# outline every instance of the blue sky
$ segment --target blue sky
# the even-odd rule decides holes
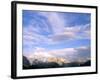
[[[60,49],[60,55],[62,51],[63,55],[64,53],[63,58],[66,55],[71,55],[73,56],[75,52],[75,55],[80,56],[80,59],[84,54],[84,53],[80,52],[83,51],[85,48],[85,54],[84,58],[90,58],[90,40],[91,18],[91,14],[87,13],[81,13],[63,12],[51,12],[41,11],[23,10],[23,17],[22,15],[23,21],[22,19],[23,27],[23,54],[25,55],[29,55],[34,54],[37,50],[42,51],[47,51],[50,55],[50,52],[54,52],[56,51],[58,52],[53,54],[54,55],[56,54],[56,57],[58,54]],[[73,51],[73,54],[70,54],[72,51]],[[75,51],[76,49],[76,53]]]

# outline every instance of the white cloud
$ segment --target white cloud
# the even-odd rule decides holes
[[[62,57],[67,59],[68,60],[71,55],[71,57],[77,54],[76,53],[77,51],[73,48],[66,48],[64,49],[55,50],[48,52],[51,54],[57,57]]]
[[[56,13],[52,12],[51,13],[41,12],[40,14],[46,17],[51,26],[53,33],[53,35],[49,35],[49,36],[52,40],[56,42],[57,41],[65,40],[76,39],[90,39],[90,33],[89,35],[90,29],[90,24],[80,25],[73,26],[69,27],[66,26],[65,28],[65,25],[64,20],[62,16]]]
[[[35,56],[46,57],[55,57],[58,58],[56,57],[67,59],[65,60],[72,61],[80,61],[78,60],[83,61],[87,61],[85,60],[90,59],[91,54],[90,53],[90,47],[82,46],[83,47],[73,48],[68,48],[56,50],[47,51],[45,48],[36,47],[35,51],[32,53],[30,55],[31,58]]]
[[[38,44],[45,43],[43,44],[47,43],[47,45],[50,41],[50,39],[49,38],[39,34],[35,33],[33,30],[34,27],[29,27],[31,26],[24,28],[23,33],[23,39],[24,43],[26,43],[30,42],[28,43],[33,42],[34,44]]]
[[[49,52],[50,54],[60,57],[62,57],[70,61],[75,61],[82,60],[83,61],[84,60],[85,61],[91,57],[90,47],[82,46],[83,47],[73,48],[68,48],[64,49],[56,50]]]
[[[48,13],[44,12],[41,12],[37,13],[45,17],[47,22],[49,23],[49,25],[44,21],[46,20],[41,19],[42,24],[40,25],[45,25],[42,28],[37,24],[34,25],[34,20],[35,22],[34,18],[32,21],[31,19],[30,25],[29,25],[25,27],[24,25],[23,30],[23,45],[28,46],[30,46],[32,51],[29,52],[32,52],[33,51],[32,47],[34,46],[43,44],[43,45],[47,44],[45,45],[52,44],[56,44],[64,40],[68,40],[83,39],[90,39],[90,24],[81,25],[71,26],[72,27],[65,26],[64,21],[64,20],[61,15],[58,14],[53,12]],[[69,49],[67,48],[66,50],[56,51],[50,51],[56,55],[56,54],[60,56],[60,53],[69,57],[69,56],[72,57],[71,53],[76,53],[76,51],[80,49],[75,50],[77,49],[71,48],[73,49]],[[52,32],[51,34],[47,35],[46,36],[41,34],[42,32],[40,31],[49,32],[47,33]],[[26,49],[25,47],[24,51]],[[38,23],[37,21],[36,23]]]
[[[70,40],[76,37],[76,34],[74,32],[70,31],[63,31],[65,32],[54,34],[56,35],[51,36],[51,39],[54,41],[61,41],[66,40]]]
[[[52,39],[52,40],[56,42],[65,40],[69,40],[82,39],[90,39],[90,31],[89,24],[85,24],[87,25],[74,26],[70,27],[64,27],[64,31],[60,32],[62,33],[57,33],[53,35],[48,36]]]
[[[34,52],[29,55],[29,58],[31,58],[35,56],[39,56],[40,58],[43,57],[53,57],[53,55],[47,52],[48,51],[44,48],[36,47],[35,48]]]
[[[65,40],[69,40],[82,39],[90,39],[90,24],[81,25],[71,26],[65,26],[64,20],[62,16],[57,13],[52,12],[46,13],[48,12],[38,12],[38,14],[45,17],[46,21],[42,19],[40,21],[42,22],[41,25],[45,25],[43,27],[39,26],[38,22],[39,21],[37,20],[41,18],[36,17],[37,19],[36,19],[37,21],[33,18],[30,23],[31,24],[25,27],[24,25],[23,30],[23,40],[24,46],[28,46],[30,48],[24,48],[24,54],[28,53],[29,54],[35,54],[33,53],[39,51],[41,54],[42,56],[42,54],[48,56],[46,55],[51,56],[55,56],[55,57],[57,56],[67,58],[70,60],[77,60],[79,56],[81,59],[83,55],[84,57],[82,58],[86,58],[87,53],[89,58],[90,56],[90,49],[86,47],[82,47],[75,49],[77,48],[69,48],[57,50],[48,51],[47,52],[45,48],[37,48],[33,49],[34,46],[35,48],[35,46],[43,44],[44,45],[52,44],[56,44],[61,42]],[[41,34],[42,33],[41,31],[49,33],[52,32],[52,33],[46,36]],[[47,23],[48,21],[49,25]],[[67,18],[66,21],[68,20]],[[85,51],[85,56],[84,54]],[[32,14],[31,16],[33,16]]]
[[[42,44],[40,43],[47,44],[55,44],[64,40],[68,40],[81,39],[90,39],[90,27],[89,29],[90,24],[82,25],[78,25],[69,27],[65,27],[64,19],[63,19],[62,15],[57,14],[59,13],[49,12],[51,13],[43,12],[38,12],[37,14],[41,15],[41,16],[45,17],[46,20],[43,20],[42,17],[40,21],[43,23],[39,23],[39,24],[44,25],[42,28],[38,24],[38,22],[33,19],[31,20],[30,25],[29,25],[26,27],[24,27],[23,34],[24,35],[23,38],[25,39],[24,42],[25,43],[29,43],[27,42],[34,44]],[[53,33],[46,36],[42,35],[41,32],[41,31],[48,32],[48,33],[53,32]],[[38,17],[36,17],[37,19],[35,20],[38,20]],[[46,23],[48,22],[49,24]],[[35,26],[34,24],[35,22]]]
[[[49,23],[51,27],[54,34],[59,33],[61,33],[64,29],[65,25],[64,20],[61,14],[60,16],[59,13],[54,12],[56,13],[52,12],[48,12],[50,13],[44,12],[39,12],[39,14],[47,18],[47,20]]]

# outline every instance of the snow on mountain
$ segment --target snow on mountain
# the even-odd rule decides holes
[[[54,62],[60,65],[64,64],[62,63],[67,63],[69,62],[65,60],[67,59],[61,58],[59,58],[51,54],[42,48],[37,48],[34,53],[31,54],[28,58],[29,62],[30,60],[31,66],[32,64],[43,63]]]
[[[49,54],[42,48],[36,48],[35,52],[30,55],[29,56],[28,58],[31,64],[33,64],[33,62],[47,62],[47,61],[49,57],[53,57],[53,56]]]

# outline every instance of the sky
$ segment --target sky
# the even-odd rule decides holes
[[[22,15],[22,19],[23,35],[23,55],[28,56],[36,54],[39,54],[40,51],[43,55],[45,55],[58,57],[62,57],[70,60],[81,59],[83,60],[84,59],[90,58],[90,49],[91,39],[90,35],[91,25],[91,14],[87,13],[63,12],[51,12],[41,11],[27,10],[23,10]],[[47,53],[44,53],[45,52]]]

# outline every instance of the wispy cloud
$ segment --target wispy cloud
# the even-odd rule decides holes
[[[62,20],[61,17],[56,13],[48,13],[48,14],[44,12],[44,13],[41,14],[43,15],[47,18],[46,21],[47,19],[50,25],[51,23],[51,26],[50,26],[53,33],[46,36],[44,35],[39,34],[40,32],[46,30],[44,31],[51,32],[49,31],[50,29],[46,26],[43,25],[49,25],[45,23],[40,24],[44,26],[43,28],[40,26],[36,27],[38,26],[33,25],[34,21],[31,21],[32,25],[31,23],[28,27],[25,27],[23,34],[24,34],[26,38],[36,39],[35,42],[33,39],[33,43],[34,42],[36,43],[36,41],[40,40],[40,42],[38,42],[38,43],[43,42],[51,43],[51,44],[55,42],[56,44],[56,41],[68,40],[75,39],[81,39],[83,38],[88,39],[86,38],[90,39],[90,27],[87,31],[87,27],[91,26],[89,24],[83,25],[78,25],[69,27],[65,27],[63,22],[63,18]],[[42,22],[46,22],[44,21],[42,20]]]
[[[47,12],[49,13],[45,12],[42,12],[42,14],[39,14],[45,16],[47,19],[49,23],[50,24],[54,34],[59,33],[61,33],[64,29],[64,25],[65,25],[63,20],[64,20],[62,17],[62,15],[60,15],[56,12]]]
[[[30,11],[26,11],[25,13],[24,11],[23,22],[23,50],[24,54],[29,54],[34,53],[36,47],[40,47],[42,45],[50,46],[51,45],[60,44],[64,41],[71,41],[71,40],[73,41],[82,39],[86,39],[90,40],[90,27],[91,27],[90,23],[79,24],[73,25],[74,26],[69,26],[66,24],[67,22],[67,20],[70,24],[70,20],[72,20],[71,22],[72,24],[72,22],[76,23],[74,22],[78,15],[74,17],[74,19],[74,20],[66,18],[66,19],[63,16],[63,14],[67,16],[67,13],[62,13],[64,14],[57,12],[44,12]],[[66,52],[66,57],[68,53],[75,53],[81,49],[76,49],[72,47],[73,48],[68,48],[64,50],[58,51],[57,49],[57,52],[55,51],[50,51],[56,55],[56,53],[63,53],[61,54],[59,54],[59,56],[64,54],[64,56]],[[85,19],[90,18],[86,16]],[[66,22],[65,24],[65,20],[66,20]],[[28,23],[27,24],[27,25],[24,24]],[[72,56],[73,55],[69,56],[72,57]],[[24,14],[27,13],[29,14]],[[67,45],[66,42],[65,44]],[[73,15],[74,16],[74,12]],[[81,22],[82,23],[82,19]],[[45,48],[46,50],[46,47]]]

